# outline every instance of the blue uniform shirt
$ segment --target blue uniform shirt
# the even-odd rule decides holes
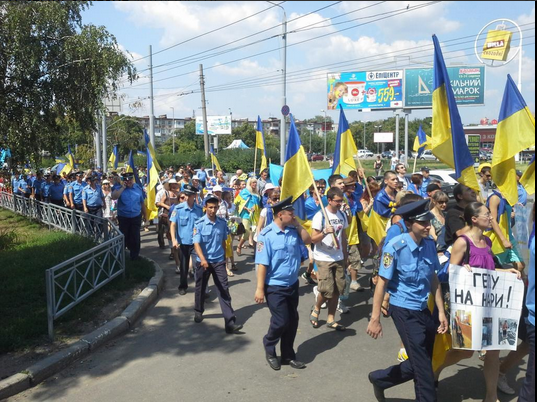
[[[187,202],[184,202],[176,205],[170,217],[170,221],[176,223],[176,237],[179,244],[189,245],[193,245],[193,231],[196,221],[203,216],[203,208],[196,204],[193,205],[192,209],[188,206]]]
[[[32,186],[35,190],[35,194],[37,195],[41,195],[42,194],[41,192],[43,183],[45,183],[44,180],[40,179],[42,180],[35,178],[37,179],[33,180]]]
[[[528,273],[528,287],[526,301],[526,305],[529,312],[528,319],[531,324],[535,327],[535,237],[533,237],[529,246],[530,252],[530,261]]]
[[[50,192],[50,199],[53,200],[62,200],[63,198],[65,187],[63,183],[59,182],[58,184],[52,183],[49,190]]]
[[[524,186],[519,183],[518,183],[517,187],[518,193],[518,203],[523,204],[521,205],[526,206],[527,204],[528,194],[524,187]]]
[[[83,189],[88,185],[84,182],[80,183],[77,181],[73,182],[72,182],[70,187],[69,188],[68,192],[73,194],[73,202],[76,204],[82,204],[82,195]]]
[[[289,287],[297,282],[301,261],[300,241],[298,231],[293,227],[286,227],[283,232],[274,222],[262,230],[258,237],[255,263],[264,265],[267,269],[265,283],[271,285]]]
[[[50,197],[50,188],[53,184],[53,182],[49,181],[44,181],[41,185],[41,189],[40,191],[43,197],[48,198]]]
[[[63,195],[68,196],[70,192],[70,189],[72,184],[71,182],[67,182],[64,186]]]
[[[28,183],[28,181],[24,178],[20,178],[18,182],[18,186],[21,190],[22,188],[22,194],[26,194],[31,193],[31,188]]]
[[[225,261],[225,249],[223,245],[227,238],[229,232],[226,221],[221,218],[217,217],[214,223],[206,215],[195,222],[193,232],[193,243],[199,243],[206,260],[210,263],[216,263]],[[201,261],[198,255],[197,261]]]
[[[427,193],[426,191],[427,187],[430,183],[431,182],[431,178],[430,177],[428,178],[423,178],[422,185],[421,184],[421,189],[422,197],[427,197]]]
[[[407,232],[407,228],[405,223],[403,219],[401,219],[398,223],[391,225],[387,232],[384,242],[384,246],[388,244],[390,240],[397,236]],[[401,227],[398,225],[400,223]]]
[[[205,182],[207,178],[207,174],[206,171],[201,171],[201,170],[197,172],[197,175],[199,179],[201,182]]]
[[[416,244],[410,234],[406,233],[395,237],[384,247],[379,271],[379,275],[388,280],[388,292],[391,296],[390,304],[406,309],[420,311],[427,308],[428,295],[431,291],[432,281],[436,271],[441,269],[437,254],[435,242],[430,238],[422,239],[420,245]]]
[[[86,201],[86,205],[89,207],[97,207],[102,206],[102,199],[104,196],[101,187],[97,185],[94,190],[91,186],[88,186],[83,189],[82,195],[82,199]]]
[[[117,205],[118,217],[133,218],[137,217],[142,214],[142,209],[141,205],[144,201],[144,197],[142,188],[138,184],[133,184],[132,188],[125,188],[122,193],[118,200]],[[120,184],[114,186],[113,191],[122,188]]]

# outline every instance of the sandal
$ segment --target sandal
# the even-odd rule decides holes
[[[234,263],[233,262],[231,270],[234,271],[238,271],[237,265]]]
[[[319,322],[319,316],[320,312],[317,310],[315,310],[315,307],[312,307],[309,320],[313,328],[318,328],[320,327]],[[317,316],[313,316],[313,313],[317,314]]]
[[[328,328],[333,329],[337,331],[345,331],[346,329],[346,327],[334,321],[326,324]]]
[[[229,277],[233,277],[236,275],[230,270],[226,270],[227,272],[227,276]]]

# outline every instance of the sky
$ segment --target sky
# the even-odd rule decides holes
[[[180,118],[202,115],[199,66],[203,64],[208,115],[232,115],[233,119],[281,117],[283,101],[283,59],[282,22],[285,14],[287,25],[286,69],[287,73],[286,102],[296,119],[308,119],[323,114],[327,107],[327,73],[402,69],[408,67],[432,67],[433,53],[431,36],[436,34],[441,44],[447,66],[481,64],[474,52],[474,42],[480,31],[485,27],[479,39],[482,43],[488,29],[494,29],[498,22],[487,25],[496,19],[507,19],[516,22],[522,31],[522,94],[531,111],[535,113],[535,3],[531,1],[491,2],[460,1],[442,2],[426,1],[396,2],[342,1],[274,2],[277,6],[266,1],[225,1],[189,2],[148,1],[96,2],[83,13],[83,23],[105,26],[138,69],[140,78],[131,85],[125,80],[120,91],[122,113],[137,116],[145,116],[150,114],[149,47],[152,46],[154,108],[155,116],[166,114],[170,117]],[[507,75],[518,81],[519,59],[517,55],[510,63],[495,67],[486,64],[485,105],[459,108],[463,124],[478,124],[481,118],[497,119]],[[393,116],[393,111],[362,112],[346,110],[348,121],[375,121]],[[509,58],[519,47],[520,35],[515,28]],[[431,110],[413,110],[409,119],[431,116]],[[337,122],[338,111],[327,111],[327,115]]]

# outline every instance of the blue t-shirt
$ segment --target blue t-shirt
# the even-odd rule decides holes
[[[206,182],[207,174],[205,171],[199,171],[198,170],[197,175],[200,181],[204,182],[205,180]]]
[[[202,250],[206,260],[210,263],[216,263],[225,261],[225,249],[223,245],[228,236],[229,232],[226,221],[221,218],[217,217],[214,223],[205,215],[205,216],[197,220],[194,226],[193,233],[193,243],[198,243]],[[198,255],[197,257],[197,261],[201,261]]]
[[[298,279],[298,274],[301,263],[301,252],[299,235],[297,231],[294,227],[287,227],[282,231],[274,222],[262,230],[258,237],[257,246],[257,251],[255,257],[255,263],[264,265],[267,269],[265,280],[265,284],[280,286],[289,287],[296,283]]]
[[[390,304],[406,309],[419,311],[427,309],[427,303],[432,284],[433,276],[441,267],[438,259],[435,242],[430,238],[423,239],[418,246],[409,233],[405,233],[395,237],[384,247],[378,275],[388,280],[388,292],[391,296]]]

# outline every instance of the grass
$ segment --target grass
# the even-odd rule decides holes
[[[2,323],[0,330],[0,353],[9,352],[38,344],[47,334],[47,316],[45,274],[46,270],[95,246],[91,241],[80,236],[57,231],[50,231],[37,223],[6,210],[0,209],[0,233],[10,233],[10,239],[0,251],[0,316]],[[58,325],[67,324],[75,317],[80,321],[91,321],[93,315],[117,293],[132,288],[134,284],[149,280],[154,272],[152,264],[142,260],[130,263],[127,269],[130,275],[125,281],[121,276],[87,299],[57,321]]]

